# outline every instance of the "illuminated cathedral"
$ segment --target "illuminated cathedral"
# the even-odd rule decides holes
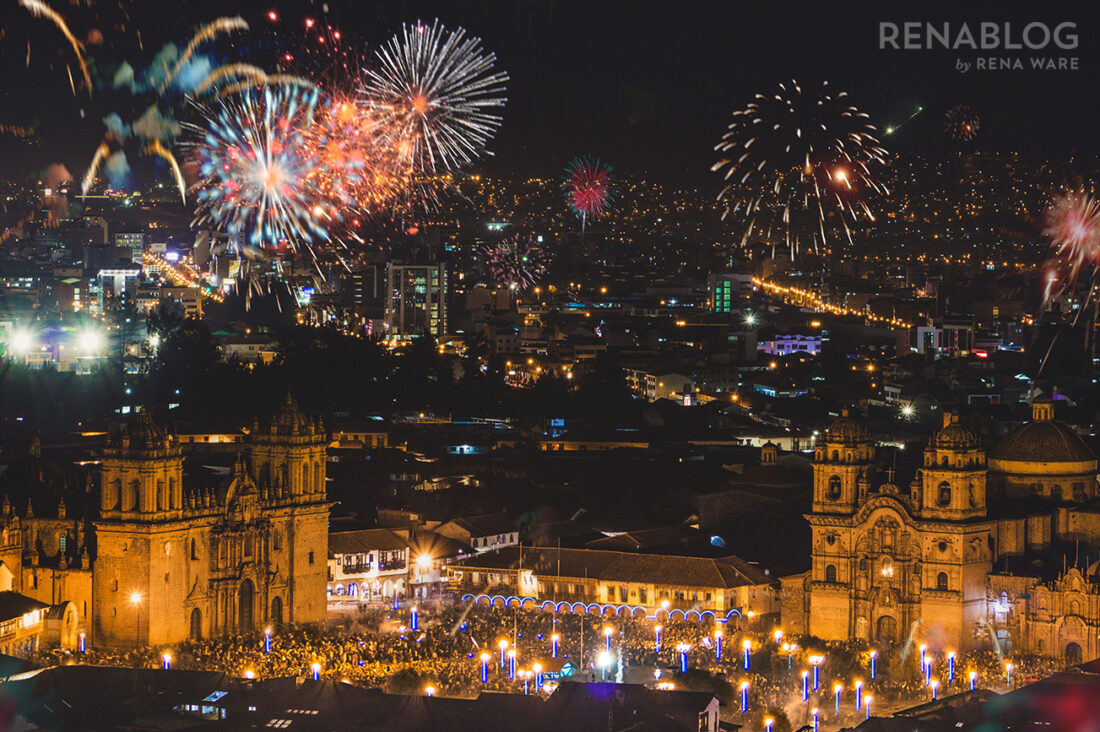
[[[1097,506],[1097,457],[1071,428],[1053,419],[1053,402],[1037,398],[1033,404],[1032,420],[1006,435],[986,454],[977,436],[951,415],[925,448],[919,470],[906,489],[893,484],[893,471],[875,472],[876,450],[865,427],[845,414],[830,426],[814,450],[812,507],[806,518],[811,528],[811,569],[782,579],[782,614],[785,629],[830,640],[858,639],[874,643],[896,643],[912,638],[959,650],[990,647],[1075,660],[1100,656],[1100,566],[1080,566],[1060,552],[1069,545],[1100,544],[1100,513]]]
[[[41,486],[31,486],[35,503],[46,503],[48,516],[36,515],[31,498],[19,517],[4,493],[0,553],[0,584],[50,603],[72,601],[78,610],[90,644],[105,646],[148,646],[210,636],[245,634],[268,627],[315,622],[325,618],[329,505],[326,498],[326,435],[323,425],[307,418],[289,396],[279,412],[267,425],[253,425],[229,475],[215,486],[190,486],[185,479],[183,450],[177,438],[142,412],[110,440],[103,452],[98,507],[90,490],[55,487],[60,503]],[[64,501],[91,495],[82,511],[73,513]],[[9,480],[6,491],[21,488]]]

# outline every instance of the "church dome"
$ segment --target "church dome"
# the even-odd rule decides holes
[[[867,441],[869,437],[867,430],[854,419],[848,416],[846,409],[842,416],[833,422],[826,430],[825,441],[832,443],[854,443]]]
[[[1087,469],[1095,471],[1097,457],[1080,436],[1067,426],[1053,419],[1052,403],[1048,400],[1036,400],[1033,404],[1033,420],[1010,432],[997,443],[990,452],[991,467],[996,467],[995,463],[1049,463],[1092,464]]]
[[[968,450],[978,447],[979,443],[977,436],[972,432],[964,427],[958,421],[952,421],[936,434],[932,441],[932,446],[937,449],[960,450]]]
[[[288,394],[280,410],[273,419],[271,424],[273,433],[281,435],[304,434],[310,433],[311,425],[291,395]]]
[[[168,438],[164,429],[153,421],[147,411],[143,410],[137,414],[136,418],[129,423],[122,431],[122,439],[131,449],[140,450],[153,450],[166,448]]]

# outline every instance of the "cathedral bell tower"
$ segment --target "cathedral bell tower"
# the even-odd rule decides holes
[[[933,438],[925,450],[920,477],[920,496],[913,496],[919,516],[924,519],[959,521],[984,517],[986,513],[986,455],[974,433],[962,426],[955,415],[946,415],[944,427]]]
[[[816,445],[813,467],[813,513],[841,514],[853,514],[859,502],[861,485],[867,482],[867,471],[874,459],[874,447],[865,428],[849,416],[845,409],[842,416],[831,424]]]

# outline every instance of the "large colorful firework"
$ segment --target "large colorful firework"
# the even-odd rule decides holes
[[[960,141],[969,141],[975,138],[980,128],[980,118],[976,111],[968,105],[958,105],[949,109],[945,116],[944,129],[954,139]]]
[[[467,35],[463,28],[450,32],[436,20],[430,27],[422,23],[405,27],[377,52],[376,66],[365,69],[366,80],[361,90],[363,103],[378,123],[377,132],[390,144],[398,146],[406,156],[412,177],[424,178],[450,172],[480,157],[500,126],[501,117],[494,111],[504,106],[507,73],[494,71],[496,56],[484,51],[480,39]]]
[[[546,252],[532,235],[516,234],[506,238],[495,244],[483,246],[482,251],[489,272],[495,284],[500,287],[506,287],[514,291],[521,292],[533,287],[547,271],[549,258]]]
[[[333,97],[322,105],[306,133],[308,141],[318,158],[318,164],[309,175],[311,181],[328,201],[358,214],[367,215],[378,212],[395,201],[408,185],[408,171],[400,151],[375,134],[380,123],[353,98]]]
[[[754,234],[773,247],[783,243],[794,257],[807,246],[815,251],[824,245],[833,231],[841,230],[850,244],[852,240],[849,225],[862,218],[875,219],[864,198],[868,192],[886,193],[885,187],[876,179],[876,169],[885,162],[886,151],[880,146],[868,117],[848,101],[846,92],[833,92],[826,82],[806,94],[795,80],[770,95],[758,94],[748,106],[733,113],[734,120],[715,149],[726,155],[711,167],[713,171],[723,171],[726,184],[718,196],[725,205],[724,218],[732,214],[743,222],[742,245],[747,245]]]
[[[612,167],[593,157],[583,156],[574,159],[567,167],[563,186],[568,204],[575,214],[582,220],[582,236],[587,219],[593,219],[603,214],[614,200],[615,191]]]
[[[1082,269],[1090,265],[1095,267],[1100,265],[1100,203],[1081,186],[1057,198],[1046,210],[1042,219],[1042,232],[1050,241],[1053,252],[1052,260],[1048,263],[1044,277],[1044,299],[1048,299],[1062,289],[1076,282]]]
[[[196,186],[198,201],[194,225],[227,232],[233,240],[261,249],[305,245],[328,239],[328,224],[342,216],[339,209],[328,204],[313,175],[320,162],[320,153],[310,141],[310,128],[314,124],[320,91],[288,84],[251,90],[221,102],[215,110],[207,114],[205,127],[194,127],[199,139],[193,144],[199,157],[201,180]]]

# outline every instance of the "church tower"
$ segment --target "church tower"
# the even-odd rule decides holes
[[[920,478],[920,496],[911,496],[921,519],[958,521],[981,518],[986,515],[986,456],[974,434],[959,423],[956,415],[946,415],[944,428],[935,435],[925,450]]]
[[[326,591],[329,505],[327,501],[326,468],[327,434],[322,423],[307,418],[289,394],[280,410],[267,426],[255,421],[249,438],[251,461],[256,483],[272,504],[268,514],[278,549],[273,546],[272,559],[280,569],[274,583],[285,584],[287,616],[283,615],[283,599],[274,596],[268,614],[277,625],[289,620],[299,624],[324,620],[328,595]]]
[[[93,577],[93,606],[92,643],[140,647],[176,640],[168,620],[178,615],[187,568],[184,547],[188,531],[183,502],[183,455],[177,439],[152,421],[147,412],[142,411],[104,448],[100,516],[96,523],[97,555]]]
[[[829,426],[821,440],[816,444],[813,468],[813,497],[812,512],[816,514],[850,514],[854,512],[862,495],[866,495],[868,484],[868,469],[874,458],[874,448],[866,428],[847,415],[848,411],[844,410],[843,415]]]

